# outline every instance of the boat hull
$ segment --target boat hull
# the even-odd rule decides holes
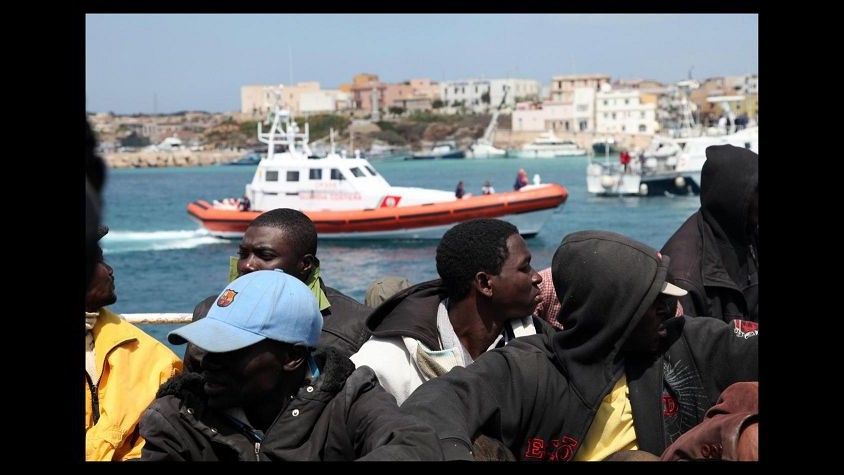
[[[507,152],[507,155],[514,158],[551,158],[574,157],[583,156],[587,155],[587,151],[584,149],[568,150],[551,150],[521,149],[519,150],[511,150]]]
[[[438,239],[455,224],[474,218],[499,218],[515,224],[523,236],[530,237],[537,234],[544,223],[558,207],[565,203],[569,192],[558,184],[535,185],[530,185],[518,191],[475,196],[458,200],[410,206],[348,211],[313,211],[301,210],[314,222],[320,239]],[[242,211],[218,209],[205,201],[199,200],[189,204],[187,208],[188,215],[215,236],[227,238],[237,238],[242,236],[251,221],[262,213],[258,211]]]
[[[445,159],[462,159],[466,156],[464,151],[459,150],[438,154],[414,154],[409,157],[413,160],[422,160]]]
[[[620,152],[616,144],[610,143],[608,148],[606,142],[597,142],[592,144],[592,147],[594,155],[616,154]]]
[[[629,196],[634,195],[645,196],[696,195],[700,194],[700,172],[677,172],[655,175],[623,174],[617,173],[611,174],[591,175],[587,176],[587,191],[598,196]]]

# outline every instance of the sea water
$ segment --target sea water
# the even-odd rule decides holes
[[[227,280],[229,256],[236,255],[239,241],[214,238],[187,217],[186,207],[189,202],[241,196],[256,167],[252,166],[211,166],[192,168],[109,169],[104,194],[105,206],[104,221],[111,229],[102,242],[106,261],[113,267],[118,301],[109,308],[118,313],[190,313],[199,301],[222,290]],[[537,236],[526,241],[533,257],[532,264],[538,271],[549,266],[555,250],[564,236],[575,231],[590,229],[608,230],[624,234],[659,249],[671,235],[699,206],[699,196],[653,197],[596,197],[586,192],[587,157],[562,157],[547,159],[517,159],[511,158],[409,161],[372,161],[373,166],[393,185],[426,187],[452,191],[462,179],[466,193],[480,194],[484,181],[489,180],[497,192],[510,191],[519,168],[524,168],[530,180],[538,173],[542,183],[553,182],[564,186],[569,192],[568,201],[554,213]],[[324,283],[362,302],[369,283],[384,275],[404,276],[414,283],[436,278],[435,253],[437,241],[390,240],[386,241],[353,241],[319,240],[318,253]],[[174,325],[141,325],[143,329],[163,342]],[[181,356],[184,347],[171,347]]]

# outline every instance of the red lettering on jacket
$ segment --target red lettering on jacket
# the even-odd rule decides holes
[[[531,438],[527,440],[527,449],[525,455],[526,458],[540,459],[544,458],[545,452],[544,448],[545,446],[545,442],[543,439],[535,438]]]
[[[664,411],[664,416],[674,416],[678,411],[678,405],[676,399],[672,395],[668,394],[663,394],[662,398]]]
[[[552,440],[552,444],[554,448],[553,452],[550,453],[549,461],[570,461],[574,455],[579,441],[569,436],[563,436],[557,440]]]

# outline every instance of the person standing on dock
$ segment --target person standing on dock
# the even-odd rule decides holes
[[[85,306],[86,351],[85,360],[85,423],[86,461],[121,461],[140,458],[145,440],[139,436],[138,424],[145,409],[154,399],[159,386],[183,370],[182,362],[169,348],[124,319],[104,307],[116,303],[113,269],[104,261],[101,247],[97,244],[96,264],[86,293]],[[108,227],[100,225],[97,232],[97,242],[108,232]]]

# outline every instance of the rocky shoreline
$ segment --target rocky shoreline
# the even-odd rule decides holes
[[[107,153],[103,157],[108,168],[145,168],[168,167],[187,167],[208,166],[231,162],[246,154],[242,151],[192,151],[185,150],[170,152],[127,152]]]

